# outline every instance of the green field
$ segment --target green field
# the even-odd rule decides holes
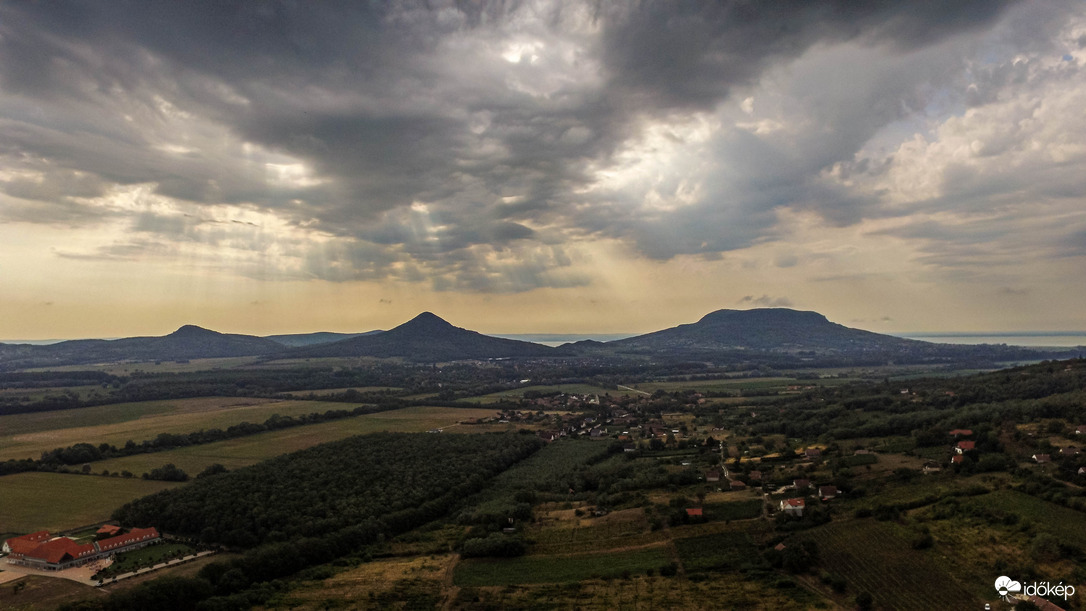
[[[25,370],[30,372],[53,371],[101,371],[118,376],[130,374],[136,372],[160,373],[206,371],[221,369],[230,369],[245,366],[258,361],[262,358],[254,355],[244,357],[230,357],[199,359],[194,359],[186,362],[166,361],[155,362],[151,361],[143,362],[121,362],[34,368]]]
[[[396,391],[402,390],[402,388],[386,386],[357,386],[355,387],[349,387],[295,391],[283,394],[295,397],[306,397],[310,395],[320,397],[341,394],[349,390],[354,390],[360,393],[366,393]]]
[[[1037,529],[1054,535],[1063,542],[1082,548],[1086,548],[1086,528],[1083,528],[1084,518],[1082,513],[1069,508],[1060,506],[1015,490],[999,490],[972,500],[969,502],[988,509],[1008,512],[1016,514],[1021,518],[1028,518]]]
[[[617,397],[635,394],[630,391],[621,389],[615,390],[609,390],[601,387],[584,384],[562,384],[558,385],[538,386],[528,386],[465,399],[469,401],[477,401],[481,403],[491,403],[506,400],[516,400],[521,398],[525,393],[530,392],[550,393],[559,392],[567,394],[586,395],[592,394],[602,396],[606,394]]]
[[[472,559],[461,561],[454,570],[454,583],[459,586],[498,586],[535,583],[555,583],[574,582],[593,578],[621,576],[625,571],[632,574],[643,573],[650,569],[657,569],[671,561],[664,546],[618,553],[582,554],[563,556],[532,556],[495,560]]]
[[[761,498],[752,500],[704,504],[704,512],[707,519],[716,520],[737,520],[757,518],[762,516],[764,502]]]
[[[98,574],[98,578],[106,578],[130,572],[178,557],[184,556],[197,552],[194,548],[184,544],[162,542],[142,548],[116,554],[114,561],[111,565]]]
[[[274,414],[295,416],[310,413],[354,408],[351,403],[221,397],[139,402],[35,413],[0,416],[0,460],[15,458],[39,458],[42,452],[83,442],[95,444],[106,443],[122,447],[128,439],[137,442],[152,439],[160,433],[182,434],[210,428],[224,429],[242,422],[261,423]]]
[[[477,432],[477,427],[457,426],[457,421],[494,415],[493,410],[438,407],[411,407],[402,409],[267,432],[223,441],[148,454],[141,454],[92,463],[93,472],[100,472],[105,468],[112,472],[129,471],[138,475],[171,462],[192,476],[212,464],[219,463],[231,469],[254,464],[265,459],[354,435],[384,431],[397,432],[423,432],[437,428],[450,427],[449,432]],[[325,405],[317,402],[298,402],[310,405]]]
[[[71,393],[84,400],[94,395],[105,396],[111,395],[111,391],[95,384],[91,385],[40,388],[0,388],[0,398],[9,400],[16,399],[25,402],[33,402],[40,401],[47,397],[56,397]]]
[[[900,505],[917,504],[927,501],[934,502],[943,497],[960,494],[968,489],[982,487],[991,489],[999,482],[1007,478],[1006,474],[985,474],[966,477],[959,477],[948,473],[921,476],[908,483],[893,483],[873,494],[856,499],[850,499],[846,501],[853,506],[873,509],[881,505]],[[894,455],[883,455],[879,464],[886,464],[893,460]],[[980,498],[990,498],[986,495]]]
[[[601,518],[588,518],[563,521],[532,528],[527,536],[534,541],[532,552],[540,554],[564,554],[589,551],[600,551],[629,546],[641,546],[665,541],[668,535],[662,530],[652,531],[642,509],[630,509],[611,513]]]
[[[942,567],[936,550],[915,551],[893,524],[866,519],[832,523],[812,530],[808,534],[818,545],[822,569],[844,577],[851,593],[868,592],[874,599],[876,608],[902,610],[958,609],[983,608],[983,601],[977,599]]]
[[[720,533],[690,538],[676,539],[675,544],[686,572],[709,571],[736,571],[765,570],[769,567],[747,533],[743,532],[722,532]]]
[[[735,391],[746,389],[758,389],[762,390],[777,389],[785,390],[789,385],[798,384],[809,385],[819,383],[815,381],[799,381],[789,377],[764,377],[758,378],[721,379],[717,380],[696,380],[688,381],[682,380],[631,384],[630,387],[650,394],[658,390],[663,390],[669,392],[684,390],[694,390],[704,392]]]
[[[179,485],[175,483],[106,477],[34,472],[0,477],[0,533],[25,533],[40,530],[61,531],[107,520],[114,509],[136,498]]]

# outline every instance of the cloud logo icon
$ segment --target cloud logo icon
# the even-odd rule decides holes
[[[1011,593],[1016,593],[1022,591],[1021,583],[1006,576],[999,576],[995,582],[995,587],[1000,596],[1006,598]]]

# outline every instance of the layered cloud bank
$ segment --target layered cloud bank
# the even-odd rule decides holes
[[[0,329],[3,335],[44,334],[64,318],[41,312],[83,298],[108,311],[112,297],[143,312],[142,325],[177,326],[164,296],[223,325],[236,305],[267,306],[277,315],[323,299],[307,312],[310,329],[361,305],[379,310],[384,300],[424,307],[437,299],[501,324],[483,305],[506,310],[504,331],[567,330],[573,318],[543,314],[540,305],[573,304],[595,331],[622,331],[623,317],[656,326],[715,306],[793,304],[825,311],[845,322],[867,321],[879,329],[940,329],[947,310],[966,312],[947,324],[992,329],[1086,326],[1081,308],[1086,252],[1086,11],[1079,2],[848,3],[795,1],[767,3],[320,3],[8,3],[0,6],[0,211],[6,319],[36,322]],[[377,313],[343,323],[382,326]],[[646,322],[643,309],[662,313]]]

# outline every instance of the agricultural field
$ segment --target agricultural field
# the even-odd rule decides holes
[[[351,403],[220,397],[202,398],[140,402],[33,413],[0,416],[0,460],[15,458],[39,458],[42,452],[79,443],[123,445],[129,440],[137,442],[152,439],[161,433],[183,434],[204,429],[218,428],[223,429],[242,422],[261,423],[274,414],[295,416],[309,413],[352,408]]]
[[[289,392],[282,394],[300,398],[307,397],[311,395],[319,397],[342,394],[350,390],[353,390],[360,393],[365,393],[399,391],[403,389],[397,387],[383,386],[358,386],[354,387],[348,387],[310,390]]]
[[[676,539],[675,544],[681,561],[688,574],[703,571],[715,571],[744,572],[769,569],[768,565],[763,558],[760,551],[746,532],[736,531],[727,531],[712,535]]]
[[[50,396],[57,396],[71,393],[82,399],[87,399],[95,395],[107,396],[110,392],[97,384],[90,385],[40,388],[0,388],[0,399],[20,399],[24,402],[36,402]]]
[[[989,494],[970,500],[971,504],[985,507],[987,509],[1012,513],[1022,518],[1028,518],[1037,530],[1053,534],[1063,542],[1073,545],[1081,549],[1086,549],[1086,530],[1082,513],[1069,508],[1060,506],[1015,490],[998,490]]]
[[[465,419],[494,416],[493,410],[484,409],[433,407],[410,407],[401,409],[272,431],[206,444],[185,447],[156,453],[140,454],[91,463],[95,473],[105,470],[112,472],[128,471],[138,475],[171,462],[191,476],[218,462],[229,469],[250,465],[272,457],[355,435],[385,431],[394,432],[423,432],[433,429],[444,429],[448,432],[474,433],[495,430],[491,427],[463,426],[456,424]],[[324,405],[317,402],[297,402],[308,405]],[[502,425],[503,430],[513,430],[510,425]]]
[[[117,362],[97,364],[85,364],[66,366],[54,366],[28,369],[24,371],[33,372],[49,371],[53,372],[74,371],[101,371],[113,375],[122,376],[138,372],[151,373],[173,373],[207,371],[237,368],[253,364],[260,361],[262,357],[254,356],[232,357],[197,359],[186,361],[163,361]]]
[[[405,558],[398,557],[378,560],[324,574],[313,572],[286,595],[266,607],[273,609],[313,610],[335,608],[374,609],[403,608],[492,609],[544,609],[567,608],[600,609],[659,609],[698,610],[716,608],[796,611],[810,608],[817,600],[798,587],[780,590],[750,581],[732,579],[711,579],[696,582],[668,577],[650,576],[643,572],[554,583],[524,583],[500,586],[454,585],[449,577],[469,564],[451,555]]]
[[[602,396],[609,394],[614,397],[631,395],[631,391],[619,389],[607,389],[602,387],[585,384],[559,384],[561,385],[538,386],[527,386],[466,399],[468,401],[476,401],[483,404],[499,402],[505,400],[516,400],[522,398],[527,392],[550,393],[558,392],[567,394],[586,395],[597,395]]]
[[[1006,474],[986,474],[967,477],[958,477],[949,472],[916,477],[913,481],[906,483],[895,482],[882,487],[877,494],[846,501],[855,507],[874,508],[881,505],[919,503],[926,500],[935,501],[949,494],[962,492],[968,489],[992,489],[1008,479]],[[891,457],[883,456],[880,460],[880,467]]]
[[[645,573],[651,569],[655,571],[671,562],[671,556],[664,544],[655,547],[619,552],[546,556],[529,556],[507,559],[476,559],[462,560],[456,567],[454,573],[454,583],[459,586],[492,586],[537,583],[558,583],[573,582],[595,578],[619,577],[626,573]]]
[[[982,608],[983,602],[950,575],[938,560],[938,552],[932,549],[916,551],[892,523],[878,522],[871,519],[836,521],[803,534],[817,542],[822,568],[841,577],[847,582],[850,593],[868,592],[874,599],[876,608],[883,609],[927,611],[931,609]]]
[[[179,484],[167,482],[83,475],[31,472],[0,477],[0,536],[9,533],[22,534],[39,530],[62,531],[107,520],[114,509],[129,501]]]
[[[666,541],[668,535],[662,530],[651,530],[643,509],[635,508],[613,512],[600,517],[569,517],[570,510],[561,511],[539,512],[538,523],[528,530],[527,535],[534,543],[532,549],[536,554],[568,554],[587,551],[601,551],[620,548],[646,547]]]
[[[303,582],[286,596],[277,607],[301,610],[312,610],[342,607],[370,609],[407,608],[435,608],[444,596],[443,590],[447,575],[451,574],[455,555],[379,559],[337,572],[331,571],[303,575]]]
[[[605,609],[701,611],[705,609],[771,609],[775,611],[794,611],[826,607],[821,599],[813,596],[790,580],[783,580],[780,588],[749,581],[730,578],[698,580],[632,574],[628,577],[596,579],[556,584],[525,584],[501,587],[458,587],[451,609]]]
[[[764,502],[761,498],[752,500],[717,503],[706,503],[704,506],[704,512],[707,520],[722,520],[726,521],[735,520],[741,520],[757,518],[762,516]]]
[[[631,388],[651,394],[659,389],[669,392],[685,390],[693,390],[704,392],[736,391],[747,389],[770,390],[785,390],[788,386],[798,384],[815,384],[815,381],[798,381],[794,378],[786,377],[765,377],[763,378],[751,378],[731,379],[651,382],[632,384]]]

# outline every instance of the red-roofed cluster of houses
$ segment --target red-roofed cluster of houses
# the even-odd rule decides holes
[[[80,544],[67,537],[53,536],[47,531],[41,531],[5,540],[2,550],[9,554],[8,562],[35,568],[49,570],[59,570],[82,565],[88,562],[120,552],[141,548],[158,540],[161,536],[155,528],[135,528],[125,534],[119,526],[105,525],[97,531],[98,535],[107,537],[90,543]]]

